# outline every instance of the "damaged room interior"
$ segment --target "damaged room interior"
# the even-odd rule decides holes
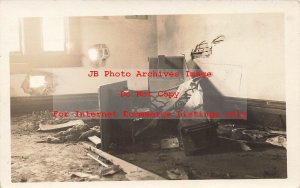
[[[153,15],[96,16],[74,17],[31,17],[11,18],[10,23],[10,94],[11,126],[11,182],[33,182],[56,181],[60,182],[89,181],[180,180],[231,179],[264,179],[287,178],[287,154],[284,43],[284,15],[279,13],[257,13],[249,14]]]

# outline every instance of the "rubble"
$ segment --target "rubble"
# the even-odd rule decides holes
[[[86,173],[80,172],[71,172],[71,178],[77,177],[90,180],[99,180],[100,178],[100,176],[98,175],[94,175]]]
[[[89,153],[87,153],[88,156],[96,161],[103,166],[107,168],[109,167],[109,165],[100,160],[98,159],[100,158],[97,158],[91,154]]]
[[[81,133],[81,134],[78,139],[79,140],[84,140],[88,138],[89,137],[91,137],[97,135],[99,132],[100,134],[100,128],[99,131],[95,129],[89,129],[91,130],[87,130],[86,132]]]
[[[239,142],[240,146],[243,151],[251,151],[252,150],[247,144],[243,142]]]
[[[121,169],[119,166],[120,165],[112,165],[108,167],[103,169],[100,171],[100,175],[105,176],[112,175],[117,173],[122,170]]]
[[[126,173],[126,178],[128,178],[130,180],[164,180],[164,178],[158,175],[146,170],[132,164],[128,162],[114,156],[110,154],[98,149],[88,144],[84,143],[83,142],[84,147],[88,150],[93,152],[103,158],[111,162],[112,164],[117,165]]]
[[[179,148],[179,142],[177,137],[173,137],[175,138],[162,139],[161,142],[161,149],[166,149]]]
[[[158,160],[162,161],[166,161],[167,160],[169,156],[168,155],[164,153],[160,153],[157,157]]]
[[[39,125],[39,129],[37,130],[42,131],[48,131],[57,130],[64,129],[75,126],[76,125],[84,125],[84,122],[81,120],[71,120],[73,121],[69,121],[65,123],[59,124],[41,124]]]
[[[96,126],[90,129],[88,125],[83,123],[83,122],[81,119],[82,123],[75,125],[65,131],[61,131],[57,133],[52,136],[48,136],[47,141],[47,142],[52,143],[60,143],[68,141],[76,141],[85,140],[89,137],[99,135],[100,133],[100,127],[98,126]]]
[[[89,140],[94,143],[96,148],[100,148],[101,144],[101,139],[99,137],[95,136],[92,136],[88,137]]]
[[[243,151],[248,151],[252,149],[246,144],[270,144],[280,146],[286,148],[286,132],[284,131],[272,130],[268,128],[265,128],[265,130],[261,130],[252,128],[238,128],[233,124],[225,124],[227,125],[222,125],[218,126],[217,132],[219,137],[225,139],[233,141],[237,141],[240,145],[240,146]]]
[[[169,179],[174,180],[185,180],[189,179],[187,174],[183,168],[173,168],[169,170],[167,170],[167,175]]]
[[[62,124],[68,122],[73,119],[62,118],[60,119],[54,119],[51,113],[47,110],[45,111],[37,111],[33,112],[30,114],[23,115],[12,119],[12,122],[17,124],[13,124],[18,126],[16,130],[15,128],[14,131],[18,133],[20,132],[24,133],[24,131],[29,132],[37,131],[40,127],[42,125],[49,125]]]
[[[287,146],[286,141],[287,141],[286,137],[285,137],[281,135],[278,136],[270,138],[267,139],[266,142],[271,144],[274,145],[278,146],[283,147],[286,149]]]

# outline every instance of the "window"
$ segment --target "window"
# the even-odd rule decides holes
[[[10,51],[15,52],[21,52],[21,20],[18,18],[13,18],[10,23],[9,31],[10,33],[11,38],[10,41]]]
[[[65,50],[66,34],[66,28],[65,19],[61,17],[56,17],[58,18],[43,18],[42,28],[43,34],[43,47],[44,51],[63,51]]]

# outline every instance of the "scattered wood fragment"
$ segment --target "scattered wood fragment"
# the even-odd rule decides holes
[[[126,177],[130,180],[164,180],[164,178],[151,172],[141,168],[137,166],[123,160],[105,152],[94,147],[88,144],[84,143],[83,142],[84,147],[89,150],[93,152],[111,162],[115,165],[119,165],[122,170],[126,173]]]
[[[172,180],[188,180],[188,176],[184,169],[182,168],[172,168],[174,169],[167,170],[167,176]]]
[[[95,136],[90,136],[92,137],[88,137],[89,140],[95,144],[96,148],[99,148],[101,145],[101,139],[99,137]]]
[[[65,129],[71,127],[73,127],[75,125],[84,125],[84,122],[81,120],[73,120],[66,123],[60,124],[53,124],[55,125],[47,124],[40,124],[39,127],[39,129],[37,130],[42,131],[49,131],[58,130]]]
[[[77,172],[71,172],[71,178],[76,177],[82,178],[86,178],[90,180],[99,180],[100,178],[101,177],[97,175],[87,174],[89,173]]]
[[[120,171],[121,171],[120,167],[117,165],[112,165],[107,168],[105,168],[100,171],[100,175],[103,176],[107,176],[115,174],[119,172]]]
[[[87,153],[88,156],[96,161],[100,164],[105,167],[109,167],[110,166],[100,160],[98,159],[94,156],[89,153]]]

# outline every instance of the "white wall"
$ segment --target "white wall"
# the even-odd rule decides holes
[[[190,15],[168,16],[149,16],[149,20],[129,19],[122,17],[110,17],[106,19],[94,17],[85,17],[79,18],[80,31],[81,59],[84,65],[88,64],[86,57],[86,53],[89,46],[99,43],[105,43],[110,50],[111,56],[108,58],[106,68],[123,69],[133,68],[148,69],[148,57],[159,54],[166,55],[178,55],[185,54],[188,61],[190,52],[195,46],[203,40],[211,41],[217,35],[222,34],[226,36],[226,40],[213,48],[213,55],[208,59],[203,59],[197,60],[199,65],[205,70],[214,72],[212,80],[215,85],[227,96],[274,100],[285,101],[285,97],[284,38],[284,26],[282,14],[228,14],[224,15]],[[110,82],[103,79],[92,78],[87,77],[87,70],[85,66],[80,68],[63,68],[47,69],[54,73],[60,81],[57,89],[54,95],[59,94],[91,93],[96,91],[99,86],[103,83]],[[23,96],[25,95],[20,87],[24,78],[25,74],[13,74],[11,77],[11,96]],[[129,89],[147,89],[147,78],[143,79],[137,79],[133,78],[128,80]]]
[[[57,86],[55,87],[55,91],[52,95],[80,94],[89,93],[97,93],[100,86],[103,85],[112,83],[125,80],[126,79],[121,77],[117,78],[104,78],[102,73],[99,77],[87,77],[91,69],[82,67],[74,67],[72,68],[56,68],[38,69],[40,70],[49,72],[53,73],[54,79],[54,83],[57,83]],[[23,88],[22,90],[21,86],[27,74],[16,74],[11,76],[11,96],[29,96],[29,94],[24,93]]]
[[[158,54],[173,55],[185,54],[188,60],[191,51],[197,44],[204,40],[210,41],[217,36],[221,34],[226,36],[225,41],[213,48],[213,55],[208,59],[199,60],[208,64],[197,63],[205,70],[211,71],[215,73],[212,80],[218,88],[222,91],[224,95],[238,97],[275,100],[285,101],[285,92],[284,43],[284,19],[282,14],[231,14],[221,15],[203,15],[189,16],[185,15],[179,16],[162,16],[157,18],[158,32]],[[241,86],[236,80],[240,75],[242,75]]]
[[[85,17],[79,18],[78,26],[79,28],[77,35],[80,35],[80,42],[81,47],[80,54],[82,65],[81,67],[47,68],[43,68],[44,71],[52,72],[56,78],[58,84],[56,90],[53,95],[73,94],[84,93],[96,93],[99,86],[105,84],[112,83],[117,81],[124,80],[124,78],[105,78],[101,77],[97,78],[91,78],[87,76],[90,70],[95,70],[95,68],[89,67],[89,63],[87,57],[87,51],[90,46],[99,43],[103,43],[107,45],[110,51],[110,56],[106,63],[105,69],[148,69],[148,56],[157,56],[157,45],[156,16],[149,16],[148,19],[127,19],[123,16],[119,17],[112,17],[104,18],[96,17]],[[11,96],[29,96],[25,94],[21,88],[21,84],[25,78],[26,72],[21,74],[11,74]],[[148,89],[148,82],[146,78],[144,79],[128,79],[128,86],[130,89],[143,90]],[[103,70],[99,67],[99,71]]]
[[[102,43],[107,45],[110,51],[110,57],[108,58],[106,68],[122,69],[135,68],[148,68],[148,57],[157,55],[157,44],[156,21],[156,16],[149,16],[148,19],[126,19],[123,17],[110,17],[106,19],[102,18],[92,17],[94,18],[80,18],[81,32],[81,44],[83,57],[83,61],[86,63],[87,59],[86,55],[89,47],[95,44]]]

